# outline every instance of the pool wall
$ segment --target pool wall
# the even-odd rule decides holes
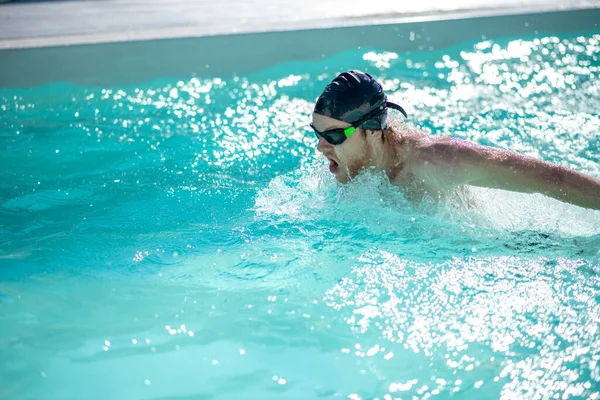
[[[467,40],[479,40],[484,38],[585,31],[598,28],[600,21],[600,8],[526,14],[517,14],[473,17],[459,16],[442,20],[411,20],[387,24],[287,31],[222,35],[187,38],[144,40],[124,42],[13,49],[0,50],[0,87],[25,88],[56,82],[68,82],[84,85],[129,85],[161,78],[218,77],[224,78],[249,74],[286,62],[314,60],[344,51],[366,47],[398,52],[434,50]]]

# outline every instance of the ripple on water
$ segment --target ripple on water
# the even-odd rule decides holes
[[[315,151],[315,139],[307,124],[315,100],[325,83],[347,67],[366,70],[381,80],[390,99],[406,107],[410,123],[435,135],[449,135],[528,154],[600,177],[600,80],[600,34],[587,34],[480,40],[433,52],[398,53],[369,48],[344,52],[320,61],[280,66],[246,77],[166,79],[130,87],[88,88],[58,83],[28,90],[0,90],[0,137],[3,147],[0,183],[1,312],[0,347],[13,362],[0,365],[0,384],[28,397],[69,396],[73,381],[111,398],[111,387],[151,390],[154,397],[244,396],[251,392],[262,398],[337,396],[352,398],[432,397],[553,398],[597,396],[600,379],[599,358],[600,214],[539,196],[473,188],[435,201],[429,198],[415,201],[377,174],[362,174],[346,187],[337,184]],[[117,371],[99,388],[90,371]]]

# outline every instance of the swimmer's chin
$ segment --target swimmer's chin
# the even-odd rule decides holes
[[[330,172],[332,172],[335,178],[339,183],[343,184],[347,184],[351,182],[360,172],[360,170],[353,170],[348,168],[344,166],[339,166],[336,170],[332,171],[330,168]]]
[[[350,182],[352,177],[349,176],[348,173],[342,173],[341,170],[335,174],[335,178],[339,183],[343,184],[347,184]]]
[[[342,184],[346,184],[349,183],[349,178],[346,176],[340,176],[336,174],[336,176],[335,177],[338,182]]]
[[[370,167],[368,168],[363,168],[355,170],[353,169],[345,169],[345,174],[341,168],[338,172],[334,174],[335,178],[339,183],[344,184],[349,184],[359,175],[367,173],[373,173],[377,174],[383,171],[378,171],[374,168]],[[385,171],[382,172],[385,174]]]

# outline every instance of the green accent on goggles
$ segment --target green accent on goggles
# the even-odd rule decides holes
[[[358,128],[363,124],[372,118],[385,111],[389,107],[398,110],[406,117],[408,116],[402,107],[394,103],[386,102],[385,104],[371,111],[349,126],[351,127],[343,128],[336,128],[321,132],[316,129],[311,122],[310,126],[314,131],[317,138],[323,137],[327,142],[333,145],[337,145],[341,144]]]

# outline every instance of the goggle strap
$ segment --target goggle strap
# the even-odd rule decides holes
[[[405,118],[408,118],[406,111],[400,106],[397,104],[390,102],[386,102],[386,106],[389,108],[391,108],[399,111],[403,114]]]

